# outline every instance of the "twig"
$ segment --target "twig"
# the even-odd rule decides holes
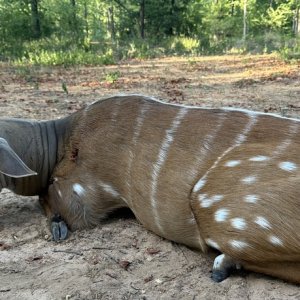
[[[189,261],[181,245],[176,244],[178,243],[173,243],[173,245],[181,251],[187,262],[189,262]]]
[[[133,283],[130,283],[130,287],[131,287],[135,290],[142,290],[139,288],[137,288],[133,286]]]
[[[105,274],[110,277],[116,280],[117,280],[117,276],[115,275],[109,274],[111,273],[106,272]]]
[[[92,249],[99,250],[113,250],[113,248],[104,247],[96,246],[94,247],[90,248]]]
[[[77,255],[82,256],[83,254],[84,253],[68,250],[60,250],[54,249],[53,252],[58,253],[60,252],[65,253]]]
[[[118,263],[119,263],[119,260],[116,259],[110,255],[104,252],[104,256],[105,255],[115,262]]]
[[[172,277],[167,276],[163,277],[165,279],[161,282],[164,283],[170,281],[171,281],[177,278],[178,276],[177,275]]]

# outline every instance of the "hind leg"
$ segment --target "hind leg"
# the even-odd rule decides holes
[[[235,269],[239,269],[241,268],[240,264],[236,263],[231,257],[225,254],[220,254],[220,255],[216,257],[214,261],[212,273],[212,277],[213,281],[218,282],[220,282],[224,280],[228,277],[230,276],[231,272],[235,270]]]
[[[282,279],[291,282],[298,284],[300,284],[300,262],[286,262],[282,261],[284,262],[267,262],[255,265],[254,263],[248,262],[243,262],[243,267],[247,270],[268,275]]]
[[[229,277],[231,272],[242,267],[246,270],[271,276],[279,278],[293,283],[300,284],[300,262],[284,262],[286,261],[278,262],[261,262],[256,264],[253,262],[246,261],[242,261],[241,264],[236,262],[233,258],[225,254],[221,254],[215,258],[212,273],[212,279],[217,282],[220,282],[224,280]]]

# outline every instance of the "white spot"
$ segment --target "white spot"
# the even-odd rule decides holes
[[[99,181],[99,184],[104,191],[109,194],[115,198],[121,197],[120,196],[120,195],[113,186],[107,183],[102,182],[104,181]]]
[[[241,241],[236,240],[233,240],[229,241],[229,244],[234,248],[238,249],[242,249],[249,246],[248,243]]]
[[[270,242],[275,245],[281,245],[282,247],[283,243],[282,240],[279,238],[273,235],[272,234],[269,238]]]
[[[251,193],[250,195],[246,195],[244,198],[244,201],[248,203],[255,203],[259,200],[259,196],[254,194],[252,195]]]
[[[248,176],[240,180],[243,182],[243,183],[249,185],[254,183],[255,181],[256,183],[256,177],[252,175],[250,176]]]
[[[203,208],[207,208],[214,204],[214,203],[218,202],[222,200],[224,196],[222,195],[214,195],[210,197],[207,197],[207,194],[200,194],[198,199],[201,203],[201,205]]]
[[[221,201],[224,197],[223,195],[215,195],[210,198],[214,201],[212,202],[217,202]]]
[[[201,201],[201,207],[206,208],[210,207],[213,203],[213,202],[210,198],[206,198],[202,200]]]
[[[58,194],[60,198],[62,198],[62,194],[60,190],[58,190]]]
[[[85,189],[82,187],[83,186],[77,183],[76,182],[73,186],[73,191],[79,196],[83,196],[85,192]]]
[[[242,218],[234,218],[230,220],[232,227],[236,228],[234,229],[244,230],[246,227],[246,221]]]
[[[263,228],[267,229],[271,229],[272,227],[268,220],[266,218],[259,216],[253,221],[257,224]]]
[[[203,176],[196,184],[193,189],[193,192],[197,192],[201,190],[206,183],[206,180]]]
[[[229,214],[229,210],[224,208],[222,208],[218,210],[215,213],[215,218],[216,222],[224,222],[227,218]]]
[[[206,244],[211,247],[215,249],[220,250],[220,245],[219,247],[218,243],[211,239],[205,239]]]
[[[257,155],[259,156],[255,156],[249,159],[250,161],[257,162],[261,162],[269,160],[269,157],[261,155]]]
[[[225,256],[226,255],[222,254],[218,256],[217,256],[214,261],[213,268],[213,269],[217,269],[221,268],[222,265],[225,258]]]
[[[283,170],[286,171],[291,172],[297,169],[297,165],[295,163],[286,161],[287,162],[283,162],[279,163],[279,167]]]
[[[242,162],[239,160],[229,160],[231,161],[227,161],[225,164],[225,166],[229,167],[233,167],[237,166]]]

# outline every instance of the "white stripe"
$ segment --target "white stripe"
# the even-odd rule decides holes
[[[212,145],[217,135],[223,126],[225,119],[225,115],[222,115],[222,117],[218,119],[217,124],[214,129],[211,133],[206,135],[202,141],[201,139],[201,148],[199,152],[198,158],[195,164],[193,165],[195,166],[193,172],[190,173],[194,176],[198,175],[199,169],[200,169],[203,162],[205,162],[206,157],[212,147]],[[206,178],[203,176],[196,184],[193,189],[198,191],[204,186],[206,182]]]
[[[130,150],[129,151],[129,157],[127,174],[127,178],[126,182],[128,189],[128,199],[132,204],[132,165],[134,157],[134,153],[133,152],[136,148],[137,143],[140,136],[142,126],[144,121],[145,115],[148,110],[149,107],[144,104],[143,104],[139,113],[138,117],[136,118],[136,122],[134,131],[132,139],[132,146]]]
[[[105,192],[109,194],[115,198],[119,198],[120,196],[119,192],[117,191],[116,190],[113,186],[100,180],[98,182],[101,187]]]
[[[282,141],[282,143],[278,145],[272,154],[272,157],[278,156],[286,151],[289,146],[291,145],[294,139],[294,137],[297,133],[299,129],[299,124],[297,124],[293,122],[290,126],[289,129],[288,137]]]
[[[254,125],[257,121],[256,117],[253,115],[251,114],[249,115],[250,119],[248,123],[244,129],[241,134],[238,134],[235,140],[234,144],[227,149],[218,157],[214,163],[207,171],[204,175],[196,184],[193,189],[193,192],[197,192],[200,190],[198,182],[206,179],[208,174],[215,168],[216,168],[222,158],[230,152],[237,147],[238,147],[246,140],[247,136],[247,135],[251,130]],[[200,184],[201,188],[203,187]]]
[[[170,128],[166,130],[166,134],[159,151],[156,163],[153,165],[152,180],[150,198],[154,216],[156,223],[160,230],[162,229],[159,222],[159,217],[157,209],[157,201],[156,197],[158,182],[159,175],[168,155],[168,152],[171,145],[173,143],[174,137],[173,137],[181,123],[182,120],[188,111],[187,109],[181,109],[177,114]]]

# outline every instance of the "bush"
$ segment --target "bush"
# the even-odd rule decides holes
[[[15,61],[15,65],[32,65],[57,66],[61,65],[65,66],[80,65],[98,65],[113,64],[114,62],[113,58],[111,53],[104,54],[100,54],[88,52],[82,50],[66,51],[67,52],[61,51],[55,51],[57,52],[46,50],[42,50],[34,53],[29,53],[25,56]]]
[[[192,38],[186,37],[173,37],[175,38],[170,38],[168,42],[169,45],[167,50],[170,54],[179,55],[198,55],[200,52],[200,40]]]
[[[300,60],[300,45],[293,48],[290,48],[286,47],[280,50],[279,53],[280,57],[284,60],[287,61]]]

